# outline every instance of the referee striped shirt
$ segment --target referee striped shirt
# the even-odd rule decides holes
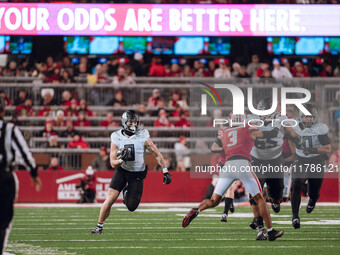
[[[9,172],[14,164],[17,163],[24,165],[26,169],[30,172],[32,177],[36,177],[37,173],[35,161],[23,136],[19,128],[12,123],[7,123],[0,117],[0,172],[5,171]]]

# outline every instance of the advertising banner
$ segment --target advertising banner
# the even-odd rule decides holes
[[[210,5],[196,5],[124,4],[64,4],[28,3],[0,3],[0,27],[2,35],[93,35],[140,36],[340,36],[340,5],[334,5]]]

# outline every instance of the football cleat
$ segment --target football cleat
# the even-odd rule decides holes
[[[278,204],[272,203],[271,206],[272,204],[272,208],[275,213],[279,213],[280,211],[280,204]]]
[[[229,212],[230,211],[232,213],[234,213],[235,209],[233,202],[232,202],[230,206]]]
[[[196,218],[199,213],[198,209],[197,208],[193,208],[184,218],[182,222],[182,227],[185,228],[187,227],[194,218]]]
[[[284,234],[284,231],[282,230],[276,231],[274,228],[272,231],[268,232],[268,239],[269,241],[273,241],[280,237]]]
[[[221,217],[221,222],[227,222],[227,216],[229,216],[225,213],[223,213]]]
[[[256,240],[267,240],[268,238],[268,234],[266,232],[265,228],[262,228],[258,230],[258,234]]]
[[[92,229],[91,234],[102,234],[103,228],[102,227],[98,227],[98,226],[93,230]]]
[[[254,229],[255,231],[257,227],[257,225],[256,218],[253,218],[252,222],[249,224],[250,228]]]
[[[292,220],[292,224],[295,229],[299,229],[300,227],[300,219],[298,218],[296,218]]]
[[[309,213],[310,213],[314,210],[315,206],[315,202],[313,202],[310,198],[306,208],[306,212]]]

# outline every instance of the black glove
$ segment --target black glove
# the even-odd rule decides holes
[[[117,152],[117,159],[123,159],[121,160],[126,161],[130,159],[131,157],[131,150],[128,148],[121,148],[123,149],[119,149]]]
[[[163,184],[170,184],[172,179],[171,178],[170,174],[167,172],[165,174],[164,172],[163,179]]]
[[[270,131],[262,131],[263,135],[263,138],[272,138],[277,137],[279,130],[277,127],[272,130]]]
[[[292,140],[292,141],[295,145],[297,149],[301,149],[302,147],[301,137],[299,136],[296,137],[290,140]]]
[[[317,154],[317,148],[305,148],[304,147],[303,152],[305,155],[313,154]]]

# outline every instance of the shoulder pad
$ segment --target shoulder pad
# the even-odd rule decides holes
[[[140,129],[136,134],[136,136],[146,139],[148,139],[150,136],[149,131],[146,129]]]
[[[115,142],[118,138],[119,140],[119,132],[121,132],[121,130],[119,130],[114,132],[113,132],[110,137],[112,143],[113,142]]]
[[[324,135],[328,133],[329,131],[329,129],[327,125],[323,123],[318,123],[314,126],[314,130],[320,135]]]

